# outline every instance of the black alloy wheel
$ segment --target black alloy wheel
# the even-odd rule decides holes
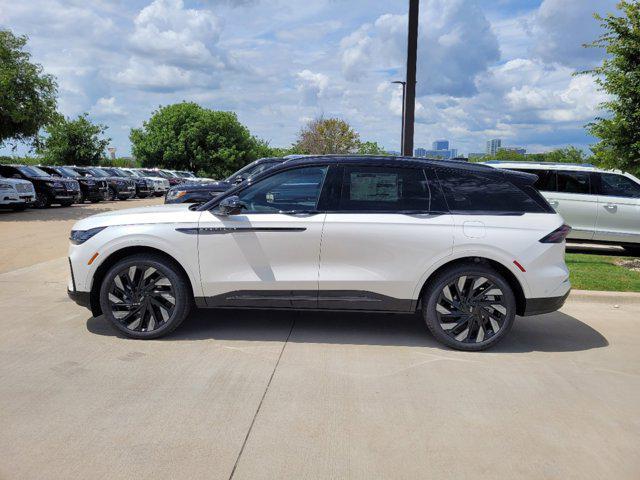
[[[484,265],[470,265],[455,268],[439,276],[428,295],[425,317],[428,326],[436,338],[447,345],[460,350],[481,350],[493,345],[507,333],[513,322],[515,315],[515,297],[509,284],[493,269]]]
[[[130,337],[139,338],[156,338],[172,331],[184,320],[190,309],[189,289],[185,280],[176,266],[164,259],[151,255],[137,255],[118,262],[106,275],[101,288],[100,299],[102,311],[116,328]]]

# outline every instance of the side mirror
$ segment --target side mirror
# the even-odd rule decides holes
[[[243,208],[246,209],[247,205],[240,200],[238,196],[231,196],[224,199],[219,203],[218,208],[218,212],[222,215],[236,215],[240,213]]]

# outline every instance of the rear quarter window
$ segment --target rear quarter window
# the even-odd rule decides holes
[[[534,199],[526,190],[528,186],[520,186],[511,182],[504,173],[499,171],[488,173],[447,168],[438,168],[436,171],[449,208],[454,213],[499,214],[545,213],[549,211],[540,204],[539,199]]]

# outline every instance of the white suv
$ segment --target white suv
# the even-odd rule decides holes
[[[10,208],[16,211],[21,211],[27,208],[30,204],[34,202],[36,195],[33,184],[29,181],[20,179],[6,178],[0,175],[0,208]]]
[[[132,338],[155,338],[173,331],[186,317],[191,307],[302,309],[409,313],[421,309],[427,325],[439,342],[462,350],[481,350],[498,342],[509,330],[516,315],[532,315],[560,309],[570,290],[569,273],[564,261],[565,237],[569,229],[532,185],[536,176],[471,164],[388,157],[316,156],[287,161],[252,178],[203,205],[174,204],[103,213],[78,221],[71,231],[69,296],[97,316],[102,314],[119,330]]]
[[[522,162],[485,162],[491,166],[535,174],[539,177],[534,185],[572,228],[568,238],[572,240],[586,242],[620,244],[633,253],[640,253],[640,180],[631,174],[618,171],[606,171],[587,164],[536,163]]]

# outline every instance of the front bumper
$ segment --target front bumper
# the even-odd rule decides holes
[[[67,293],[70,299],[80,306],[84,307],[91,310],[90,292],[73,291],[68,288]]]
[[[570,293],[570,288],[564,295],[556,297],[532,298],[525,299],[525,307],[522,316],[529,316],[550,313],[559,310],[564,304]]]

